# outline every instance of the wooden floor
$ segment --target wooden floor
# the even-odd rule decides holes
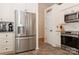
[[[44,38],[40,38],[39,41],[39,49],[37,50],[30,51],[21,53],[15,54],[18,55],[71,55],[73,54],[69,52],[60,48],[51,46],[50,44],[44,43]]]
[[[21,53],[15,54],[18,55],[73,55],[73,54],[67,51],[57,47],[53,47],[50,45],[46,43],[42,46],[39,46],[41,47],[37,50],[30,51]]]
[[[44,43],[44,38],[39,38],[39,46],[44,46],[45,42]]]

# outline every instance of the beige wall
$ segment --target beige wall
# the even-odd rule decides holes
[[[38,24],[39,32],[39,38],[43,38],[44,36],[44,8],[42,8],[39,4],[38,9],[38,17],[39,21],[38,19],[39,24],[38,22],[39,26]]]
[[[43,3],[39,3],[38,6],[38,17],[39,21],[38,19],[39,26],[38,24],[39,28],[38,26],[39,30],[38,28],[39,32],[38,30],[39,34],[39,38],[44,38],[44,10],[51,5],[53,4]]]

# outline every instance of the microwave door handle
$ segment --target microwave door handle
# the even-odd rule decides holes
[[[18,27],[18,34],[21,34],[21,29],[22,28]]]
[[[77,18],[79,19],[79,11],[77,14]]]
[[[78,12],[77,14],[77,20],[78,18]]]

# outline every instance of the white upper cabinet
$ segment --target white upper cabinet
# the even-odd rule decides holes
[[[2,17],[2,21],[5,21],[14,22],[14,13],[13,9],[9,6],[0,6],[0,21]]]
[[[64,20],[64,15],[67,14],[75,12],[78,12],[79,10],[79,4],[69,3],[71,4],[67,3],[64,4],[60,5],[59,5],[58,9],[61,9],[59,10],[57,15],[60,15],[58,16],[59,18],[58,17],[59,21],[58,22],[60,21],[60,24],[64,24],[65,23]]]

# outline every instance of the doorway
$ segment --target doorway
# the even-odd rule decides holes
[[[39,21],[38,19],[39,24],[38,28],[39,26],[39,31],[38,29],[39,33],[39,46],[44,46],[45,42],[45,9],[46,9],[52,5],[54,4],[52,3],[39,3],[38,6],[38,17]]]

